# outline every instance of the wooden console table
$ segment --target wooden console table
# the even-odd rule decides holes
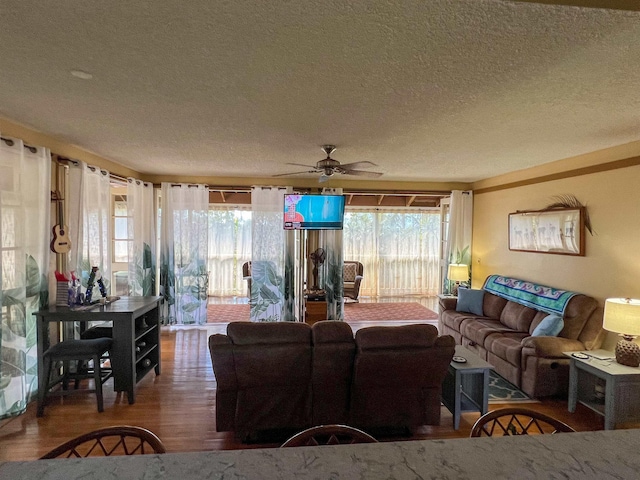
[[[49,346],[49,322],[86,322],[105,321],[112,322],[113,346],[110,352],[114,381],[114,391],[126,391],[130,405],[135,403],[135,385],[154,368],[156,375],[160,375],[160,322],[159,307],[162,297],[151,296],[149,297],[123,297],[104,306],[98,305],[89,310],[73,310],[67,307],[52,306],[47,310],[36,311],[37,323],[38,376],[43,375],[43,353]],[[136,345],[142,342],[146,344],[136,353]]]

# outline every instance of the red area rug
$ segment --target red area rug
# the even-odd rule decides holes
[[[348,303],[344,305],[345,321],[351,322],[374,321],[394,321],[417,320],[433,320],[438,318],[438,314],[416,302],[408,303]],[[209,304],[207,308],[207,319],[208,323],[225,323],[237,321],[249,321],[250,306],[247,304]]]
[[[207,323],[225,323],[239,321],[249,321],[250,313],[250,306],[247,304],[209,304],[207,307]]]
[[[368,321],[395,321],[418,320],[433,320],[438,318],[438,314],[416,302],[404,303],[348,303],[344,305],[345,321],[351,322]]]

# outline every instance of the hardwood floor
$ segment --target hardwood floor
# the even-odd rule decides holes
[[[277,447],[280,443],[247,445],[237,442],[232,432],[215,432],[215,382],[207,346],[208,335],[226,331],[226,323],[199,327],[164,327],[161,334],[162,352],[162,373],[159,377],[151,373],[138,384],[136,405],[129,405],[125,395],[113,393],[111,378],[105,385],[105,409],[103,413],[97,413],[95,395],[89,394],[49,400],[43,418],[37,418],[35,401],[29,404],[26,414],[0,422],[0,460],[23,460],[36,459],[59,444],[82,433],[102,427],[120,424],[137,425],[150,429],[161,438],[169,452],[218,450],[266,447]],[[580,405],[575,415],[568,412],[566,400],[546,400],[540,403],[526,405],[558,418],[580,431],[603,429],[603,418]],[[452,427],[452,415],[443,406],[441,426],[420,428],[411,439],[467,438],[474,421],[479,417],[477,413],[463,413],[460,429],[455,432]],[[505,405],[491,404],[490,410]],[[381,440],[404,440],[408,438],[390,438]]]

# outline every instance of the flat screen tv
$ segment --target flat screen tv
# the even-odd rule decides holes
[[[345,198],[343,195],[318,195],[296,194],[285,194],[284,203],[284,230],[341,230],[343,225]]]

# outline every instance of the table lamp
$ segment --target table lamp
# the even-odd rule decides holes
[[[633,341],[636,336],[640,335],[640,300],[625,298],[611,298],[605,300],[604,317],[603,326],[606,330],[617,333],[623,338],[617,342],[615,350],[616,360],[619,364],[635,367],[640,366],[640,346]]]
[[[450,281],[454,281],[455,283],[452,293],[453,295],[457,295],[460,282],[467,282],[469,279],[469,272],[468,265],[464,264],[449,264],[448,269],[448,273],[447,277]]]

